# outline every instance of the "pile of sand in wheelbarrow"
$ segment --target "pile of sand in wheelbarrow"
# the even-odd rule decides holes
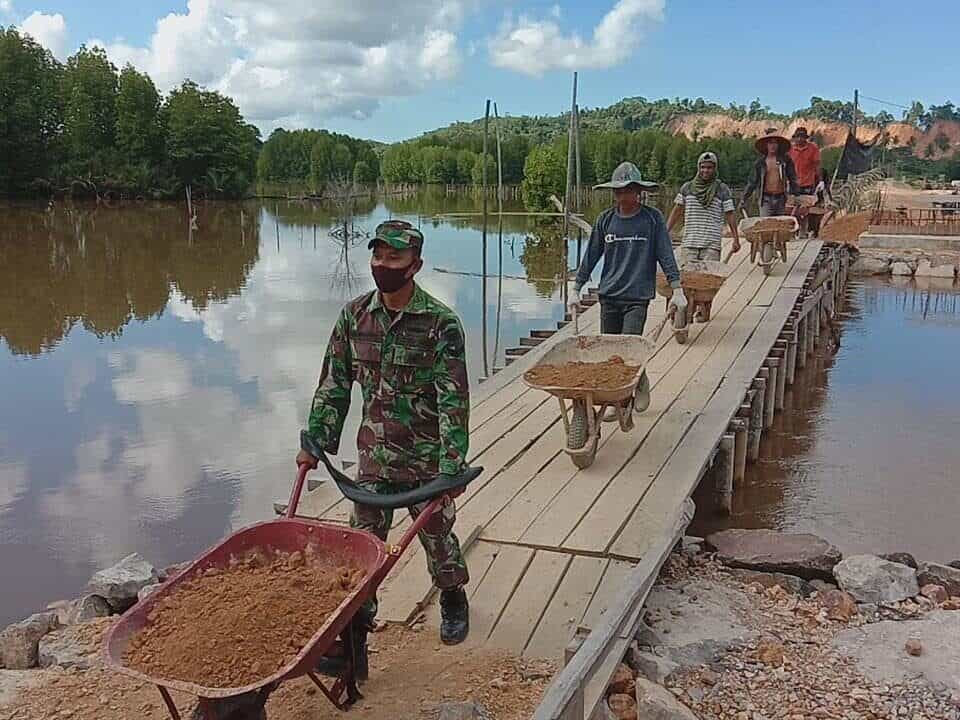
[[[765,218],[751,225],[746,231],[750,233],[767,232],[793,232],[795,227],[793,219]]]
[[[154,678],[183,681],[216,688],[242,687],[272,675],[294,659],[342,602],[363,579],[363,570],[355,566],[337,566],[308,547],[306,551],[269,555],[257,549],[232,560],[227,568],[210,568],[201,575],[178,586],[170,595],[161,599],[149,615],[147,625],[132,638],[123,659],[128,666]]]
[[[538,365],[525,373],[526,380],[532,384],[547,387],[558,387],[584,389],[617,389],[633,383],[641,367],[628,365],[620,356],[615,355],[602,362],[570,362],[558,365],[544,364]]]

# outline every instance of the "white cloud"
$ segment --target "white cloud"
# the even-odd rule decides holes
[[[35,11],[21,23],[20,29],[50,51],[56,58],[63,60],[67,54],[67,27],[63,16],[59,13],[50,15]],[[0,4],[0,9],[8,12],[12,9],[8,1],[5,7]]]
[[[495,35],[487,41],[491,61],[494,65],[530,75],[538,76],[551,69],[575,69],[611,67],[627,60],[639,44],[647,27],[662,19],[666,0],[619,0],[593,30],[592,40],[586,41],[576,32],[565,36],[557,20],[560,15],[559,6],[554,6],[549,18],[535,19],[523,14],[517,20],[508,15]]]
[[[11,0],[0,0],[0,13],[8,15],[13,13],[13,6]]]
[[[409,0],[386,9],[380,0],[326,0],[279,3],[262,0],[189,0],[186,14],[172,13],[159,20],[147,47],[134,47],[122,39],[90,41],[105,48],[117,65],[129,62],[150,74],[161,89],[168,90],[187,78],[234,97],[245,116],[266,130],[278,124],[290,126],[315,124],[320,117],[336,115],[366,117],[377,109],[381,98],[413,95],[423,91],[430,82],[449,79],[457,73],[461,59],[456,34],[462,24],[466,6],[474,0]]]

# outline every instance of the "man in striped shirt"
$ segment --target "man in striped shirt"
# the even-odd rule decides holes
[[[695,178],[683,184],[675,199],[675,205],[668,219],[668,233],[683,218],[684,234],[681,246],[681,264],[698,260],[720,261],[724,218],[732,232],[733,242],[732,249],[734,253],[741,250],[733,196],[728,186],[719,180],[717,172],[718,164],[716,153],[706,151],[698,158],[698,171]]]

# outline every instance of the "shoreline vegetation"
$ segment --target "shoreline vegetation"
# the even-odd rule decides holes
[[[203,198],[237,199],[259,195],[255,187],[302,184],[304,199],[320,199],[343,193],[329,186],[383,189],[418,185],[479,186],[484,178],[497,177],[496,151],[484,151],[482,120],[460,122],[390,145],[323,130],[274,130],[265,141],[230,98],[188,80],[162,95],[149,76],[128,64],[118,70],[102,48],[83,46],[62,64],[30,37],[11,27],[0,27],[0,153],[6,160],[0,168],[0,196],[94,198],[98,201]],[[789,115],[774,113],[757,99],[747,106],[677,98],[654,100],[634,96],[604,108],[583,109],[580,114],[583,185],[603,180],[625,158],[635,163],[646,177],[674,186],[690,178],[697,156],[707,147],[720,155],[720,177],[731,186],[745,185],[754,161],[753,141],[736,131],[707,139],[696,129],[674,133],[679,119],[722,116],[732,123],[765,123],[773,127],[801,121],[842,125],[856,120],[859,126],[874,128],[882,144],[886,173],[909,177],[960,177],[960,129],[960,111],[950,101],[927,108],[915,101],[899,120],[884,111],[872,116],[855,109],[852,103],[813,97],[809,106]],[[529,210],[551,210],[547,198],[565,188],[568,116],[498,116],[503,185],[520,188]],[[902,145],[883,131],[886,126],[915,128],[928,146]],[[814,132],[813,139],[824,146],[824,168],[832,174],[842,150]]]

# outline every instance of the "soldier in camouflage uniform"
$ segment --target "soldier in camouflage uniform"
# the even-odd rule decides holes
[[[309,418],[308,433],[331,454],[337,452],[354,381],[362,387],[363,417],[357,439],[359,458],[358,484],[381,494],[408,490],[440,474],[457,474],[465,468],[468,445],[469,400],[463,331],[457,315],[418,286],[412,279],[421,266],[422,233],[404,221],[389,221],[379,225],[369,247],[373,250],[371,269],[378,289],[349,302],[343,309],[331,336]],[[441,638],[447,645],[461,642],[468,633],[468,606],[463,587],[470,578],[454,531],[455,505],[449,498],[419,534],[433,581],[441,591]],[[392,511],[355,504],[350,523],[385,540],[392,523]],[[316,466],[317,459],[302,449],[297,462]],[[425,508],[425,503],[407,509],[414,518]]]

